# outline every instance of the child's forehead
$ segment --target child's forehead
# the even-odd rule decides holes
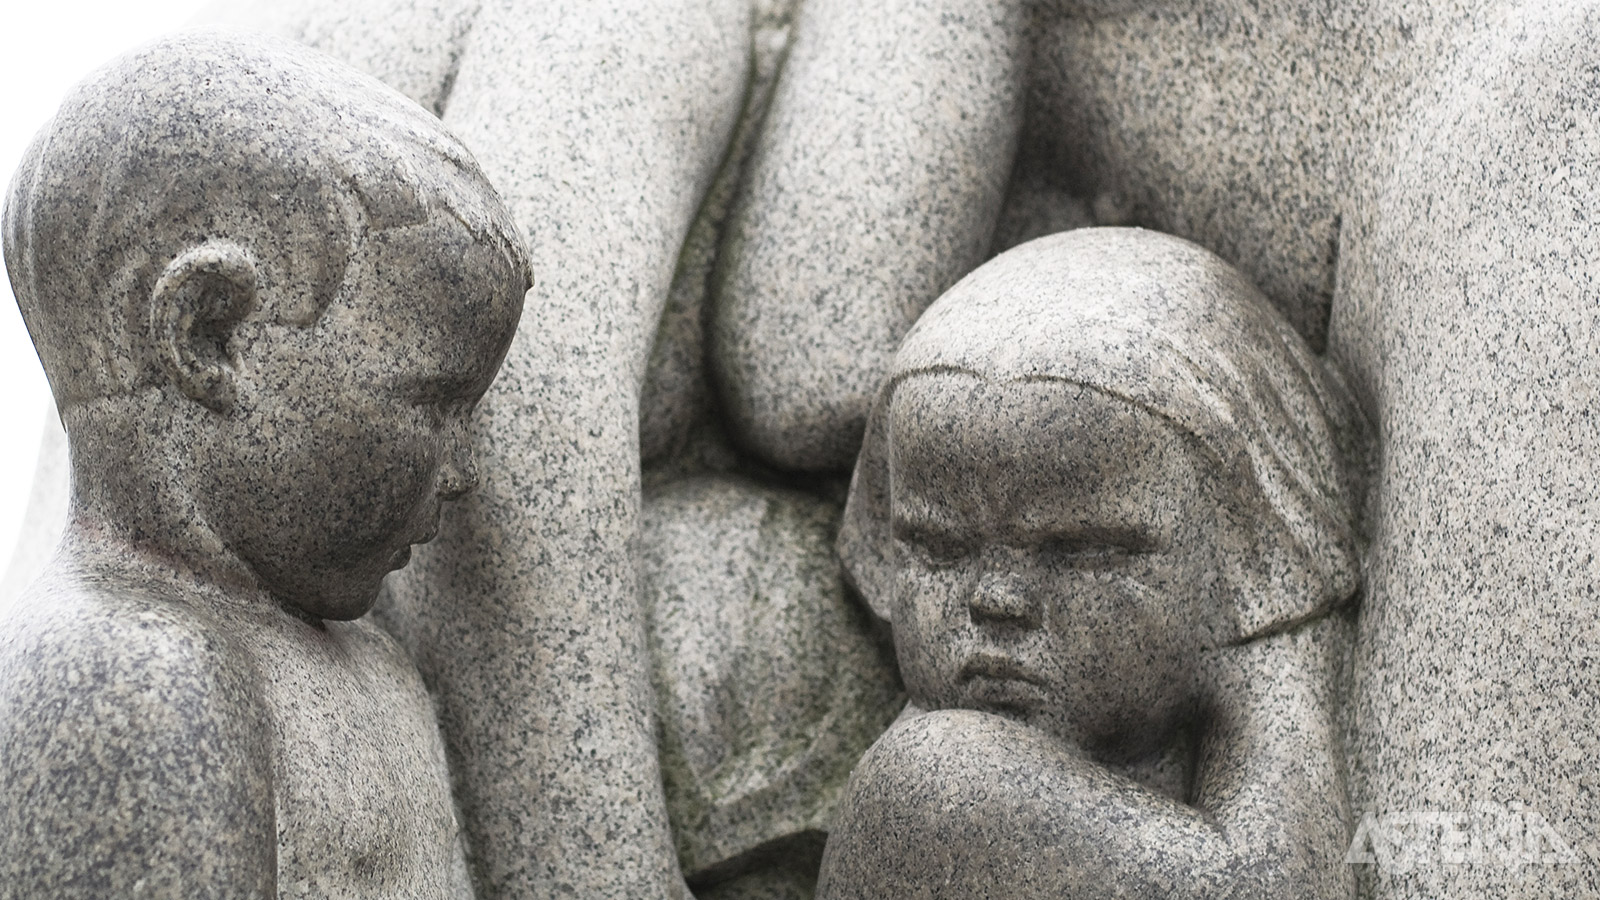
[[[1213,522],[1235,494],[1228,476],[1193,438],[1151,411],[1086,385],[1053,381],[991,382],[969,374],[941,372],[903,383],[895,398],[889,448],[891,509],[896,520],[965,531],[975,529],[1008,544],[1029,545],[1041,536],[1079,533],[1083,529],[1132,534],[1156,547],[1196,539],[1192,525],[1201,520]],[[951,403],[964,397],[970,404]]]
[[[446,213],[434,211],[426,221],[368,232],[337,300],[329,306],[316,328],[321,340],[349,340],[444,371],[476,371],[484,354],[494,355],[508,339],[519,320],[525,283],[519,269],[494,242],[475,235]]]

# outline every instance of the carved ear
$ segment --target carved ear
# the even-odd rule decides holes
[[[862,448],[856,463],[837,543],[837,550],[846,578],[877,616],[886,621],[891,620],[894,571],[891,538],[890,496],[891,478],[889,447],[888,408],[892,387],[886,384],[879,392],[869,416]]]
[[[149,335],[162,370],[185,395],[220,413],[230,408],[235,398],[233,363],[227,345],[238,323],[256,308],[258,274],[254,262],[240,246],[227,241],[212,241],[186,249],[168,264],[151,293]]]

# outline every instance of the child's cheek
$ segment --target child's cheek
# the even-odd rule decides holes
[[[893,631],[897,656],[907,689],[914,701],[933,707],[941,707],[954,702],[962,657],[970,640],[967,633],[969,622],[960,593],[959,576],[949,572],[929,572],[914,568],[901,570],[896,574]]]
[[[1181,607],[1162,581],[1119,572],[1081,572],[1057,581],[1048,624],[1062,683],[1074,686],[1075,704],[1110,712],[1161,704],[1167,691],[1163,685],[1178,677],[1187,664],[1193,635]]]

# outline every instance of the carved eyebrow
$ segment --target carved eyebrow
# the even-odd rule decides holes
[[[891,500],[891,529],[895,531],[905,530],[946,534],[953,534],[960,530],[958,520],[926,503],[920,503]]]
[[[1156,534],[1142,528],[1119,526],[1085,526],[1065,529],[1055,528],[1042,531],[1032,537],[1031,542],[1039,546],[1109,547],[1122,549],[1132,553],[1147,553],[1162,549],[1163,543]]]

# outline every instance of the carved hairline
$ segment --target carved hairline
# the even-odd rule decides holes
[[[889,619],[891,585],[882,583],[893,558],[890,536],[892,513],[887,507],[892,484],[887,453],[891,438],[888,421],[892,398],[899,385],[913,376],[946,374],[971,376],[996,385],[1047,382],[1086,388],[1150,413],[1189,441],[1224,470],[1246,469],[1249,475],[1231,492],[1250,509],[1268,514],[1282,526],[1274,532],[1288,532],[1280,539],[1302,557],[1302,562],[1315,568],[1328,596],[1296,617],[1272,621],[1255,629],[1241,621],[1241,641],[1283,631],[1347,599],[1360,585],[1342,583],[1359,573],[1359,540],[1354,497],[1326,497],[1337,508],[1311,509],[1332,546],[1320,553],[1268,498],[1261,473],[1251,459],[1250,442],[1236,423],[1229,429],[1241,438],[1229,454],[1164,410],[1113,388],[1076,378],[1049,374],[997,375],[958,365],[932,364],[896,372],[882,384],[870,414],[862,452],[853,479],[838,542],[840,559],[847,579],[880,618]],[[1282,469],[1296,481],[1302,493],[1309,493],[1302,475],[1270,446]],[[1190,365],[1195,365],[1180,348],[1168,345]]]
[[[1082,387],[1149,413],[1175,430],[1189,438],[1214,462],[1220,465],[1228,465],[1219,451],[1192,430],[1173,418],[1166,412],[1128,394],[1106,386],[1072,377],[1050,374],[993,375],[969,367],[947,364],[934,364],[895,373],[882,385],[886,416],[888,404],[901,383],[913,377],[928,375],[955,375],[972,377],[996,385],[1039,383],[1048,383]]]
[[[266,180],[229,179],[221,162],[173,169],[163,155],[148,156],[149,126],[114,130],[104,149],[85,156],[75,145],[60,145],[63,118],[94,129],[116,119],[94,76],[72,94],[31,143],[6,195],[4,238],[16,291],[48,363],[61,410],[92,399],[126,395],[159,383],[147,363],[150,347],[138,323],[163,270],[187,249],[218,240],[242,245],[280,283],[303,289],[300,302],[267,310],[272,319],[300,327],[314,324],[347,289],[365,235],[424,222],[437,212],[451,216],[480,243],[494,247],[526,284],[532,283],[528,254],[516,225],[469,151],[434,118],[386,88],[364,95],[361,75],[344,67],[352,81],[333,83],[362,111],[342,129],[352,140],[313,154],[244,153],[251,173],[258,165]],[[266,97],[298,72],[342,68],[307,49],[246,36],[201,32],[167,38],[111,64],[112,74],[151,53],[157,59],[195,43],[208,50],[240,44],[248,60],[263,52],[284,53],[284,67],[259,79]],[[66,248],[44,253],[48,218],[73,204],[88,221],[78,234],[140,235],[87,273],[65,278],[59,270]],[[177,201],[184,217],[206,209],[247,209],[256,200],[260,209],[230,217],[236,226],[224,229],[184,228],[180,219],[163,220],[169,201],[192,191],[172,189],[205,182],[209,171],[218,172],[220,200]],[[286,265],[296,250],[274,251],[261,243],[276,229],[308,212],[315,231],[302,244],[304,264]],[[195,108],[197,118],[241,108],[243,133],[271,132],[271,118],[224,99],[219,105]],[[93,159],[95,178],[64,188],[59,171]],[[99,323],[91,343],[72,349],[62,338],[80,322]],[[102,298],[81,306],[85,278]],[[343,121],[338,107],[330,117],[308,117],[308,123]],[[143,212],[130,202],[136,195],[153,206]],[[165,186],[158,180],[161,171],[171,171]]]
[[[949,374],[970,376],[997,385],[1035,383],[1051,383],[1084,388],[1148,413],[1185,438],[1214,464],[1224,470],[1238,466],[1240,455],[1246,455],[1240,447],[1236,453],[1228,454],[1204,436],[1174,417],[1167,411],[1115,388],[1072,377],[1049,374],[1006,375],[998,376],[962,366],[941,364],[925,366],[896,373],[883,384],[884,405],[882,415],[887,416],[892,396],[902,382],[914,376]],[[1251,466],[1251,477],[1245,481],[1255,490],[1241,490],[1234,493],[1277,516],[1277,511],[1261,492],[1260,478]],[[1347,523],[1338,520],[1328,523],[1344,529]],[[1285,470],[1298,475],[1292,467],[1285,465]],[[1347,524],[1350,530],[1354,531],[1352,510],[1352,522]]]

